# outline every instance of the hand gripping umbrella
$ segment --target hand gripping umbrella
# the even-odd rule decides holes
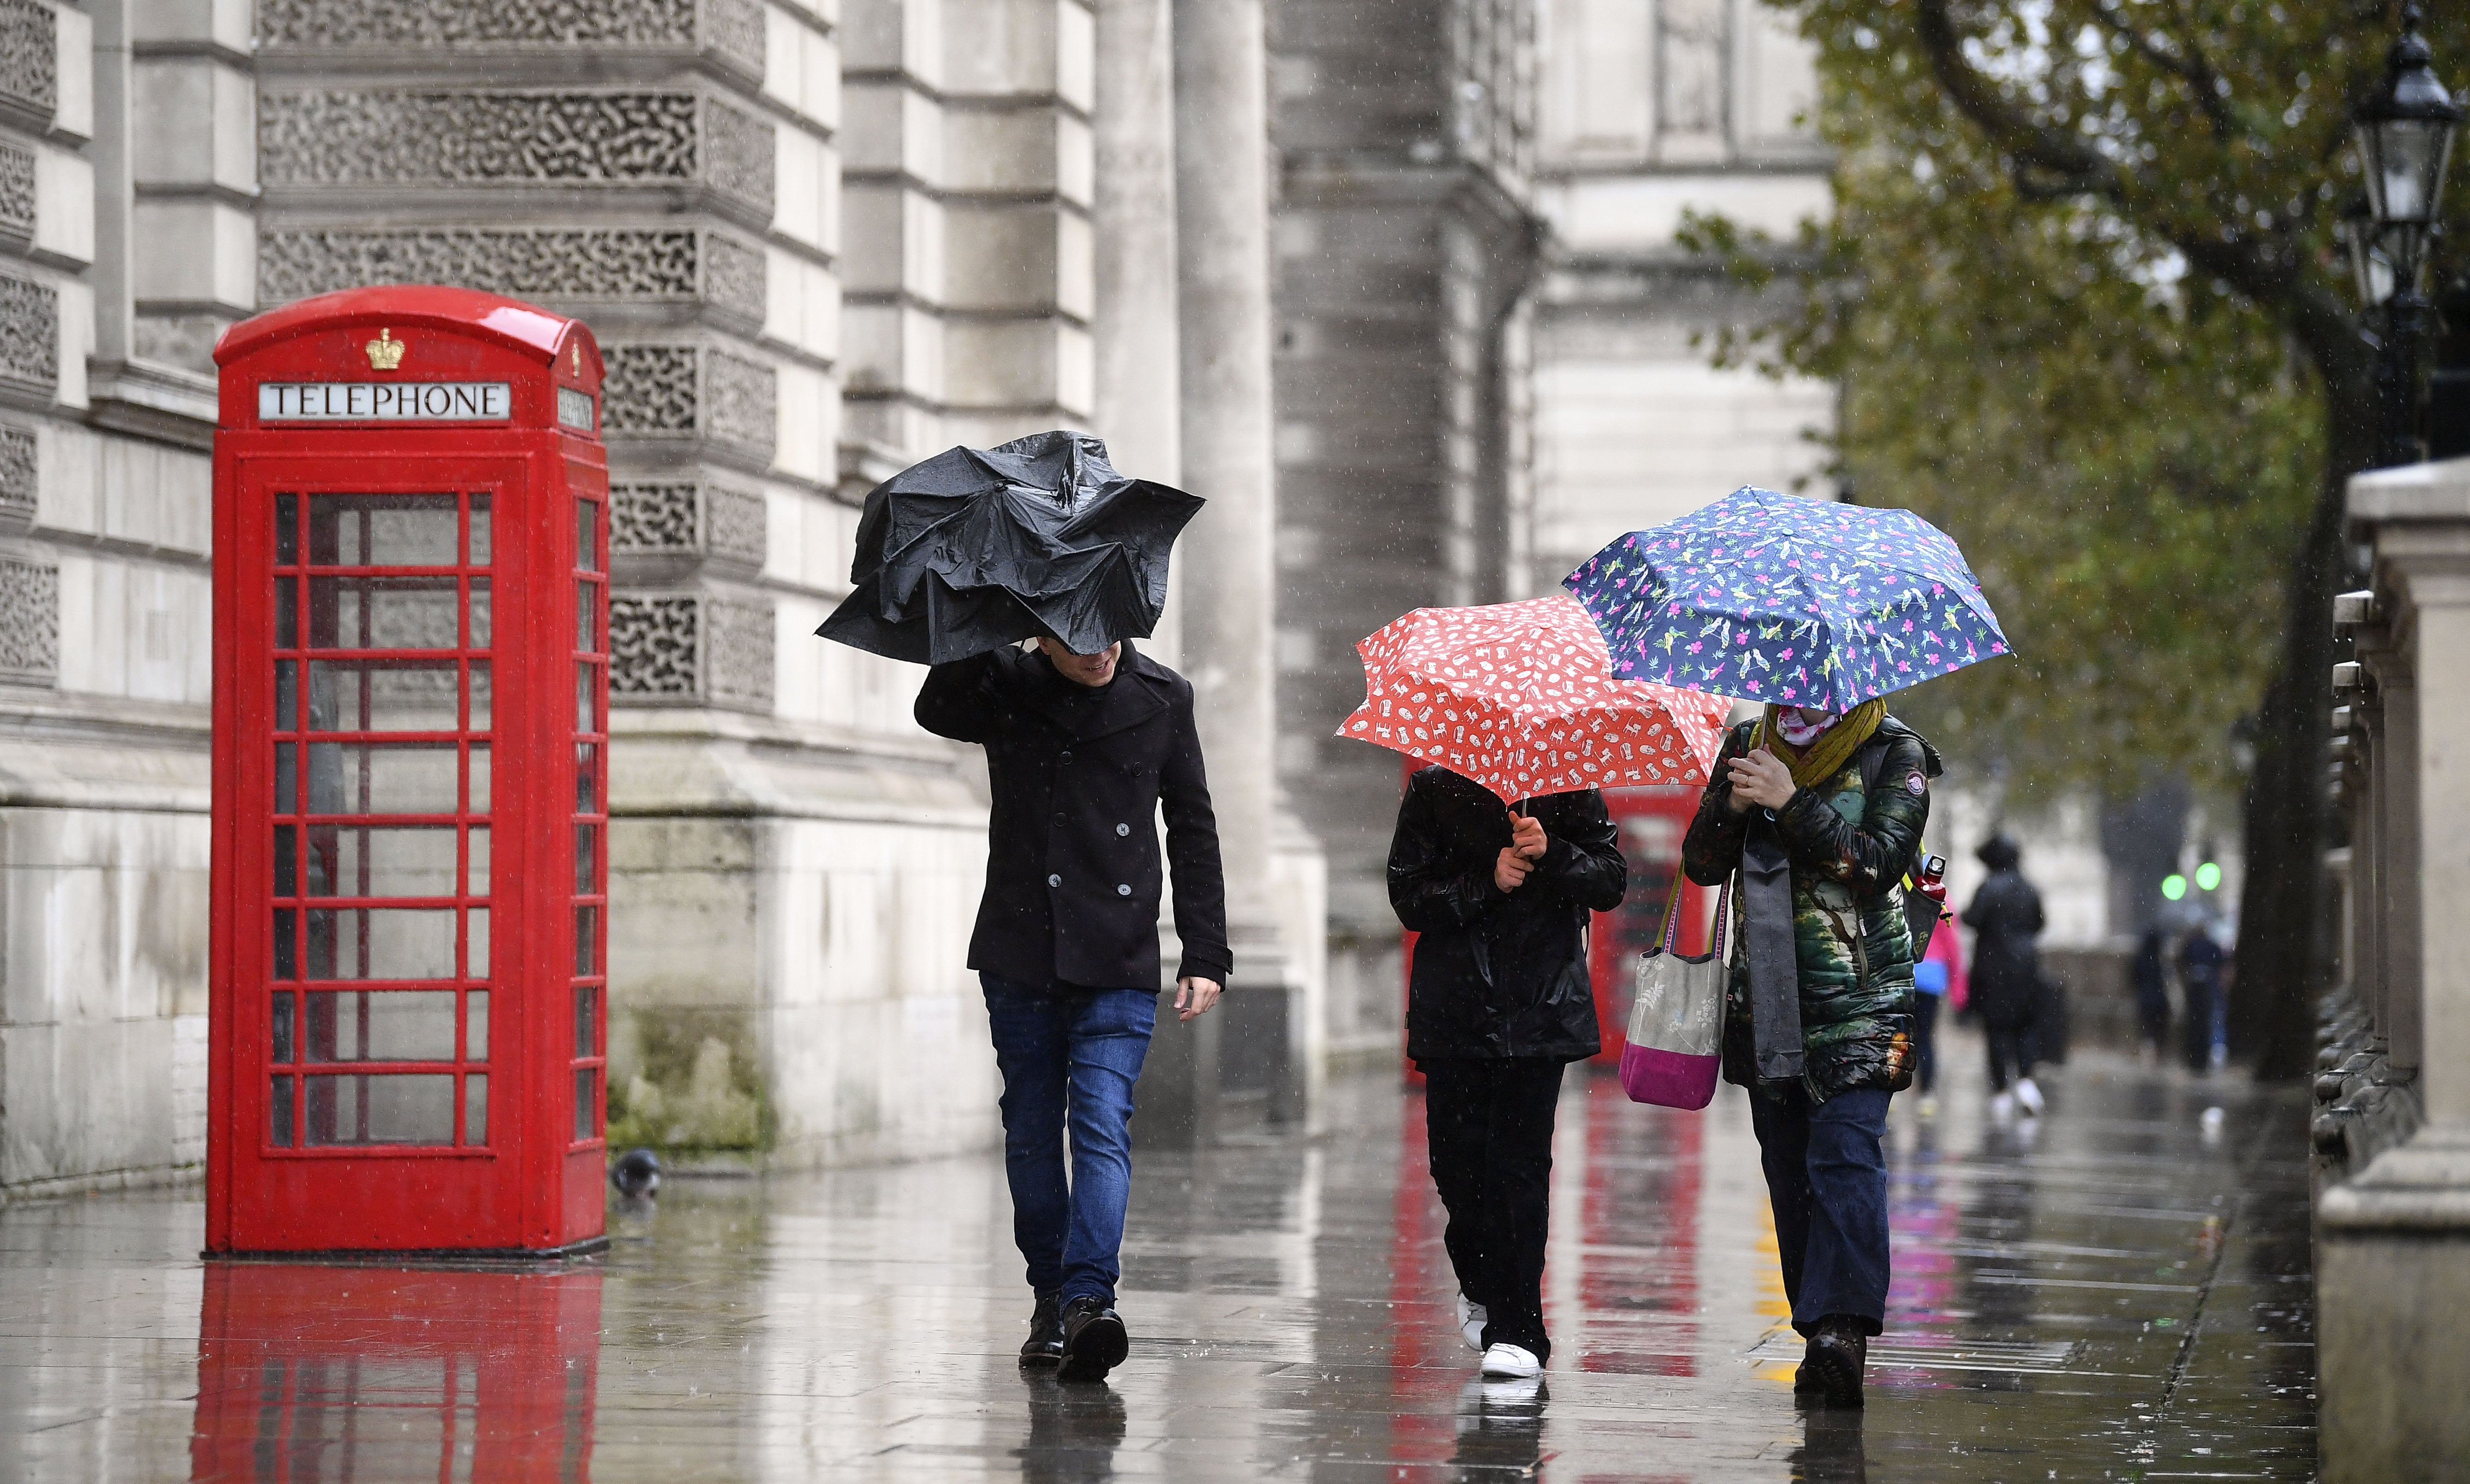
[[[2009,651],[2005,637],[1971,569],[1951,539],[1909,511],[1853,506],[1744,487],[1698,512],[1612,542],[1563,581],[1600,629],[1619,675],[1698,691],[1837,711]]]
[[[1574,599],[1554,597],[1475,608],[1419,609],[1390,623],[1357,646],[1366,672],[1366,699],[1337,732],[1438,764],[1484,785],[1507,802],[1583,788],[1704,782],[1716,754],[1729,703],[1718,698],[1614,678],[1601,637]]]
[[[1032,638],[1051,635],[1077,653],[1093,654],[1121,638],[1150,635],[1163,609],[1172,542],[1203,501],[1181,491],[1116,474],[1097,437],[1051,430],[985,451],[957,447],[906,469],[868,494],[860,520],[851,577],[856,588],[816,633],[885,657],[931,664],[956,660]]]

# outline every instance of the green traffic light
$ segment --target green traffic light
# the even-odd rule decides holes
[[[2161,893],[2167,900],[2175,902],[2183,898],[2186,893],[2188,883],[2184,876],[2177,873],[2173,873],[2164,878],[2161,884]]]
[[[2217,863],[2205,862],[2199,866],[2195,874],[2195,882],[2200,891],[2210,892],[2221,886],[2222,872]]]

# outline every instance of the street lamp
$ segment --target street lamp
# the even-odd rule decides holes
[[[2383,336],[2376,377],[2379,407],[2378,465],[2416,462],[2423,454],[2417,429],[2418,366],[2434,315],[2423,284],[2428,253],[2440,220],[2439,205],[2453,138],[2464,113],[2433,72],[2431,52],[2419,35],[2420,8],[2414,3],[2403,8],[2403,36],[2389,49],[2383,85],[2353,111],[2354,134],[2366,187],[2365,220],[2345,220],[2346,238],[2363,300],[2383,313]]]

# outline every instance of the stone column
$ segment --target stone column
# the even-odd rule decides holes
[[[2459,1402],[2470,1376],[2470,856],[2458,845],[2470,829],[2470,669],[2459,658],[2470,645],[2470,459],[2383,471],[2352,481],[2349,513],[2376,551],[2377,604],[2389,627],[2392,655],[2378,655],[2386,730],[2377,759],[2386,809],[2372,837],[2388,911],[2382,993],[2396,1069],[2414,1064],[2424,1125],[2377,1154],[2355,1178],[2327,1190],[2319,1205],[2319,1343],[2323,1475],[2330,1483],[2441,1477],[2441,1459],[2470,1457],[2470,1412]]]
[[[1094,405],[1096,430],[1106,439],[1118,471],[1176,486],[1181,483],[1180,384],[1172,0],[1098,0],[1096,12],[1093,233],[1095,240]],[[1172,598],[1147,649],[1171,664],[1180,658],[1177,606]],[[1175,587],[1181,588],[1181,563],[1177,563]]]
[[[1272,473],[1265,10],[1260,0],[1176,0],[1173,7],[1174,129],[1181,379],[1178,420],[1185,487],[1209,502],[1185,534],[1181,549],[1184,669],[1194,684],[1227,878],[1229,927],[1237,968],[1222,1011],[1158,1037],[1158,1078],[1143,1086],[1150,1118],[1141,1131],[1152,1143],[1207,1143],[1216,1136],[1224,1082],[1265,1078],[1271,1108],[1298,1100],[1290,974],[1275,923],[1270,888],[1272,823],[1276,806],[1271,647],[1274,497]]]
[[[1270,821],[1274,807],[1272,629],[1274,531],[1265,17],[1262,0],[1177,0],[1174,10],[1177,194],[1182,333],[1180,429],[1187,488],[1209,501],[1185,537],[1188,607],[1185,634],[1222,831],[1231,904],[1254,918],[1265,912]]]

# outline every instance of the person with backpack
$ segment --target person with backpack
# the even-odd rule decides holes
[[[1912,1081],[1913,939],[1902,893],[1928,816],[1930,781],[1943,771],[1936,750],[1874,699],[1843,713],[1776,705],[1726,734],[1683,846],[1689,879],[1712,888],[1739,871],[1735,939],[1738,945],[1726,1000],[1720,1054],[1725,1079],[1748,1087],[1794,1328],[1808,1341],[1794,1392],[1833,1406],[1860,1407],[1868,1339],[1882,1331],[1890,1271],[1883,1135],[1891,1095]]]

